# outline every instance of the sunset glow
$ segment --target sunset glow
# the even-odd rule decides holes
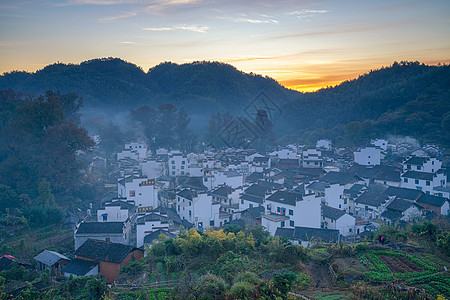
[[[15,70],[35,71],[55,62],[76,63],[95,58],[106,57],[118,57],[142,67],[144,71],[164,61],[183,63],[201,60],[215,60],[231,64],[240,70],[273,77],[286,87],[303,91],[312,91],[357,77],[371,70],[390,65],[395,61],[411,60],[431,64],[450,63],[450,1],[430,1],[320,1],[316,0],[294,1],[258,1],[146,0],[68,0],[30,1],[20,0],[0,3],[0,73]]]

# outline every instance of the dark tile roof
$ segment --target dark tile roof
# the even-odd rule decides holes
[[[372,178],[375,180],[389,181],[396,182],[400,182],[400,180],[401,170],[397,169],[398,168],[385,166],[380,169],[380,171],[375,174]]]
[[[415,201],[422,193],[420,190],[403,188],[397,187],[389,187],[382,193],[391,196],[395,196],[398,198],[410,200]]]
[[[257,182],[258,180],[263,178],[263,173],[261,172],[254,172],[248,176],[245,180],[247,182]]]
[[[136,206],[131,203],[130,203],[126,201],[119,200],[119,201],[108,202],[103,206],[108,207],[114,207],[118,206],[122,209],[126,209],[130,211],[135,210],[136,208]]]
[[[430,158],[422,157],[418,157],[414,156],[408,159],[404,162],[405,165],[409,164],[410,165],[420,165],[420,166],[424,164]]]
[[[276,229],[275,236],[285,237],[289,239],[292,239],[294,235],[294,229],[292,228],[281,228],[279,227]]]
[[[362,178],[371,178],[380,170],[380,166],[367,167],[362,165],[356,164],[355,163],[352,167],[347,170],[347,173],[352,174],[358,176]]]
[[[140,224],[145,224],[145,222],[159,221],[162,223],[168,223],[168,218],[155,213],[151,213],[149,214],[144,215],[146,216],[139,217],[136,221],[137,224],[142,225]]]
[[[32,264],[27,261],[23,260],[24,259],[19,259],[13,256],[9,255],[2,255],[0,258],[0,272],[4,270],[6,270],[10,269],[13,265],[14,263],[18,263],[16,264],[29,268],[33,266]]]
[[[314,182],[312,183],[305,188],[308,189],[318,191],[325,191],[325,187],[326,188],[330,186],[328,183],[322,182]]]
[[[152,244],[153,241],[158,239],[161,234],[164,234],[167,238],[172,239],[177,238],[177,235],[176,235],[165,230],[159,229],[147,235],[144,238],[144,243],[147,244]]]
[[[286,165],[299,166],[299,162],[301,162],[297,159],[279,159],[278,164],[279,165]]]
[[[222,197],[227,198],[229,194],[231,194],[233,192],[233,188],[225,185],[226,186],[221,186],[212,191],[211,194],[214,195]]]
[[[109,262],[118,263],[122,262],[125,257],[131,252],[137,249],[137,248],[127,245],[96,240],[88,239],[74,252],[77,257],[84,257],[96,260]]]
[[[323,217],[328,218],[332,220],[337,220],[347,213],[339,209],[334,208],[326,205],[322,205],[321,209]]]
[[[227,171],[223,173],[228,177],[238,177],[242,176],[242,174],[234,170],[229,170],[231,171]]]
[[[447,201],[450,201],[446,198],[437,196],[430,195],[423,193],[422,193],[418,199],[417,198],[416,202],[421,203],[427,204],[435,206],[440,207]]]
[[[402,177],[407,178],[418,179],[432,181],[434,176],[434,174],[432,173],[421,172],[415,171],[408,171],[402,175]]]
[[[316,228],[300,227],[295,227],[294,232],[293,238],[298,240],[305,241],[309,241],[313,238],[318,238],[322,240],[324,242],[337,242],[339,239],[339,230],[327,229]]]
[[[109,234],[122,234],[123,232],[124,223],[122,222],[84,222],[79,225],[79,226],[76,232],[76,234],[98,234],[102,233]]]
[[[398,220],[402,218],[402,213],[400,211],[392,210],[387,210],[381,214],[381,218],[382,217],[392,220]]]
[[[406,210],[413,205],[415,203],[409,200],[406,200],[398,198],[395,198],[387,207],[387,209],[402,212]]]
[[[183,184],[184,187],[189,187],[197,190],[206,191],[207,189],[205,185],[204,187],[203,181],[203,177],[201,176],[190,176],[192,177],[188,177],[188,178]]]
[[[183,190],[177,193],[177,197],[178,196],[185,198],[189,200],[192,200],[198,196],[197,192],[194,191],[190,189],[183,189]]]
[[[63,255],[57,252],[46,250],[45,250],[35,257],[33,258],[37,261],[49,266],[52,266],[57,262],[62,259],[69,261],[70,261],[70,259]]]
[[[355,203],[366,205],[369,205],[374,207],[378,207],[384,203],[388,200],[388,196],[384,194],[377,193],[368,191],[366,191],[358,197],[355,201]]]
[[[270,187],[259,184],[253,184],[246,189],[245,189],[244,193],[247,194],[258,196],[265,196],[267,192],[271,190],[271,188]]]
[[[261,215],[264,214],[265,210],[266,209],[262,206],[256,206],[258,207],[249,208],[241,212],[243,213],[247,213],[249,214],[256,219],[262,218],[261,217]]]
[[[360,179],[357,175],[349,173],[343,172],[336,172],[330,171],[321,178],[320,177],[320,181],[325,182],[332,184],[336,184],[337,183],[343,185],[350,183],[354,183],[360,180]]]
[[[275,190],[278,189],[282,188],[283,186],[284,185],[268,181],[263,180],[259,180],[257,184],[268,188],[272,190],[275,189]]]
[[[264,197],[260,196],[256,196],[243,193],[240,197],[240,199],[256,203],[261,204],[264,202]]]
[[[84,276],[96,266],[98,265],[98,262],[94,261],[90,261],[77,258],[73,260],[61,270],[63,272],[73,274],[80,276]]]
[[[295,206],[297,201],[301,201],[302,199],[302,195],[298,193],[287,191],[278,191],[273,194],[267,198],[267,201],[273,201],[279,203]]]

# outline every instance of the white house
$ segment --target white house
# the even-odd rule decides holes
[[[327,205],[335,208],[344,210],[348,210],[349,204],[346,198],[343,197],[345,186],[338,183],[314,182],[304,188],[309,192],[307,193],[314,193],[317,197],[321,197],[323,203]]]
[[[356,234],[355,223],[356,219],[352,216],[341,210],[323,204],[322,209],[322,228],[329,229],[334,229],[339,230],[339,233],[343,236],[350,236]]]
[[[147,154],[147,148],[146,144],[142,143],[134,142],[130,142],[132,143],[126,143],[125,145],[125,149],[133,151],[137,153],[139,159],[143,159],[146,158]]]
[[[219,215],[220,207],[220,202],[213,201],[211,194],[204,192],[196,192],[190,189],[184,189],[177,193],[176,207],[178,215],[183,219],[194,224],[195,228],[202,230],[207,228],[208,226],[215,227],[223,226],[226,220],[221,220]]]
[[[97,222],[124,222],[136,212],[136,208],[133,202],[124,201],[124,199],[114,199],[111,201],[105,203],[103,208],[97,210]]]
[[[430,195],[435,187],[446,187],[446,177],[442,169],[435,173],[430,173],[415,171],[408,171],[401,175],[401,182],[400,186],[404,188],[421,190]]]
[[[129,177],[118,180],[118,197],[125,198],[129,201],[134,201],[137,207],[152,207],[153,209],[158,207],[158,189],[156,185],[154,179],[149,179],[145,177]]]
[[[323,161],[321,151],[320,151],[316,149],[307,149],[302,152],[302,167],[305,168],[319,168],[323,167]]]
[[[279,150],[271,152],[270,155],[271,156],[281,159],[297,159],[297,152],[292,150],[293,149],[281,149],[283,150]]]
[[[386,151],[388,147],[388,141],[383,139],[376,139],[371,141],[371,144],[383,150],[384,151]]]
[[[173,176],[187,175],[188,171],[188,163],[187,159],[182,153],[176,152],[171,152],[170,154],[169,152],[168,163],[168,175]]]
[[[129,221],[125,222],[83,222],[79,224],[75,231],[74,237],[75,243],[75,250],[77,250],[86,240],[91,239],[100,240],[104,241],[129,245],[130,241],[131,225]]]
[[[150,213],[136,219],[136,247],[142,247],[144,244],[144,239],[146,235],[160,229],[167,230],[169,227],[168,218],[155,213]]]
[[[380,165],[381,159],[381,152],[380,148],[370,147],[366,147],[354,152],[354,162],[360,165],[369,166]]]
[[[120,160],[128,158],[138,161],[139,157],[138,153],[132,150],[124,150],[118,153],[117,154],[117,160]]]
[[[385,211],[381,215],[381,219],[386,222],[390,225],[395,221],[401,220],[406,221],[418,221],[422,219],[422,213],[423,207],[412,201],[396,198],[387,206]]]
[[[414,171],[430,173],[434,173],[441,169],[442,165],[442,162],[435,158],[425,157],[420,157],[414,156],[409,158],[403,162],[403,171],[405,172],[410,171]]]
[[[354,202],[354,215],[355,215],[365,220],[375,219],[382,214],[392,199],[388,196],[383,194],[367,191],[366,191],[357,198]]]

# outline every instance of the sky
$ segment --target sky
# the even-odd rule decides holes
[[[55,62],[76,64],[89,59],[107,57],[118,57],[138,65],[145,71],[162,62],[188,63],[195,61],[219,61],[231,64],[240,70],[272,77],[286,87],[302,91],[313,91],[325,86],[333,86],[343,81],[355,78],[371,70],[391,65],[395,61],[419,61],[427,64],[450,63],[450,0],[421,1],[409,0],[348,1],[342,0],[285,0],[273,1],[251,0],[166,0],[0,0],[0,73],[18,70],[33,72]]]

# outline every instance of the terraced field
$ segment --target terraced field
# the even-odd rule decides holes
[[[446,262],[439,258],[429,254],[421,256],[418,254],[413,255],[401,252],[396,252],[388,250],[375,250],[367,253],[359,254],[362,263],[369,269],[366,273],[367,279],[372,282],[402,284],[425,291],[431,297],[436,298],[440,295],[448,299],[450,298],[450,276],[449,272],[445,271],[445,266]]]

